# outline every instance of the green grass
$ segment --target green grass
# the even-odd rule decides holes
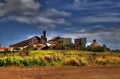
[[[33,51],[34,50],[30,51],[28,56],[22,56],[24,57],[19,56],[19,53],[15,53],[14,55],[10,53],[5,56],[1,54],[0,60],[0,64],[1,68],[3,66],[67,66],[65,65],[72,66],[86,66],[93,65],[91,66],[96,65],[120,65],[120,55],[119,53],[115,54],[117,53],[103,52],[97,53],[86,51],[70,50],[41,50]]]

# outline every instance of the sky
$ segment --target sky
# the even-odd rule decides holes
[[[93,39],[96,39],[101,45],[106,44],[109,48],[114,49],[120,49],[120,0],[0,0],[0,44],[3,46],[8,46],[12,44],[16,43],[29,38],[33,36],[38,35],[38,36],[42,35],[42,31],[45,30],[47,31],[47,35],[48,39],[49,39],[56,36],[69,37],[74,38],[72,39],[78,38],[82,38],[86,37],[87,39],[87,44],[91,43]]]

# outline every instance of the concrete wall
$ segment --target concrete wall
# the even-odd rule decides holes
[[[68,45],[72,44],[72,39],[70,38],[61,38],[63,39],[63,43],[64,45]]]

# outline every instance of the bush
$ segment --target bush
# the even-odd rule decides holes
[[[104,52],[104,47],[100,46],[92,47],[93,46],[88,46],[87,49],[88,51],[99,52]]]
[[[80,64],[79,60],[78,60],[75,58],[68,58],[64,60],[63,64],[66,65],[76,66],[80,66]]]
[[[3,57],[5,58],[0,58],[0,66],[31,66],[38,65],[39,61],[39,60],[34,58],[28,57],[23,58],[19,57]]]
[[[83,58],[80,58],[80,61],[79,59],[81,66],[85,66],[88,65],[88,61],[85,57],[81,57]]]

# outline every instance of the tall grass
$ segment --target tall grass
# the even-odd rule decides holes
[[[120,65],[120,55],[116,54],[118,55],[113,54],[106,52],[108,53],[96,53],[85,51],[67,50],[68,51],[64,50],[63,51],[55,50],[41,50],[39,51],[31,51],[29,52],[29,56],[20,57],[19,54],[15,54],[13,57],[13,55],[5,56],[0,58],[0,64],[1,68],[3,66],[60,66],[64,65],[67,66],[65,65],[76,66],[82,66],[97,65]]]

